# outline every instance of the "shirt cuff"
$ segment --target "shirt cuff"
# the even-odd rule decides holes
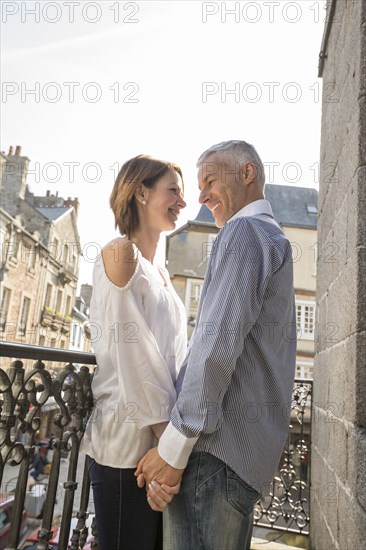
[[[162,459],[171,466],[177,469],[184,469],[187,465],[189,457],[195,444],[199,437],[188,438],[180,432],[169,422],[164,432],[160,438],[158,446],[158,452]]]

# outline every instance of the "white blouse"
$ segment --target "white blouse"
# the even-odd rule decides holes
[[[93,412],[88,422],[80,449],[102,465],[121,468],[134,468],[139,460],[149,449],[157,444],[157,439],[150,425],[170,420],[171,410],[176,400],[175,383],[178,372],[186,353],[186,315],[184,306],[173,288],[167,270],[160,268],[166,282],[166,287],[156,268],[137,251],[138,262],[134,274],[126,286],[120,289],[107,278],[101,254],[97,259],[93,273],[93,291],[90,307],[90,320],[93,347],[98,365],[94,374],[92,385],[94,404]]]

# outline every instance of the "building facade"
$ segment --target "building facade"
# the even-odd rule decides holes
[[[78,201],[55,196],[48,192],[46,196],[36,196],[30,192],[26,182],[29,159],[21,154],[21,148],[17,147],[15,153],[11,147],[7,156],[1,152],[1,173],[0,188],[2,197],[0,215],[1,253],[0,279],[1,283],[0,314],[0,339],[13,342],[33,344],[68,349],[70,340],[70,330],[78,280],[79,259],[81,252],[77,223]]]
[[[88,352],[92,351],[91,335],[89,321],[89,316],[90,302],[92,291],[92,286],[87,284],[81,285],[80,296],[76,296],[75,304],[72,311],[72,322],[70,338],[70,347],[69,349],[73,351]]]

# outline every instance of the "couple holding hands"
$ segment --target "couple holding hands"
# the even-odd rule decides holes
[[[254,505],[270,485],[287,438],[296,354],[296,332],[291,245],[274,219],[270,204],[264,198],[264,167],[253,145],[233,139],[210,147],[197,159],[199,201],[210,209],[220,230],[213,244],[202,291],[194,333],[187,349],[185,308],[173,288],[167,271],[156,263],[155,257],[161,232],[174,230],[181,209],[185,207],[183,175],[179,167],[172,163],[141,155],[126,162],[119,171],[109,202],[121,235],[104,247],[94,267],[90,318],[99,333],[93,344],[98,365],[92,383],[95,406],[82,442],[82,450],[88,456],[89,472],[94,498],[99,546],[101,550],[241,550],[250,549]]]

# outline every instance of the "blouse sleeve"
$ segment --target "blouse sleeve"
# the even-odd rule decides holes
[[[98,360],[98,350],[101,357],[105,356],[105,350],[103,346],[107,347],[109,357],[116,372],[121,398],[124,407],[133,406],[135,411],[134,418],[139,428],[169,420],[171,411],[176,399],[176,394],[172,378],[167,365],[159,349],[156,341],[141,311],[141,307],[130,288],[120,288],[110,285],[109,291],[108,309],[105,313],[105,329],[106,333],[99,341],[94,343],[94,350]],[[98,375],[103,376],[103,364]]]

